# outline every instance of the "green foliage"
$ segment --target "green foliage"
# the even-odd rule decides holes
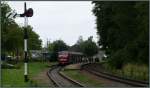
[[[54,52],[58,52],[61,51],[69,49],[68,48],[68,47],[64,41],[62,40],[57,40],[53,42],[53,48]]]
[[[8,17],[7,19],[6,14],[12,11],[8,4],[6,2],[2,2],[1,5],[1,10],[2,12],[1,17],[2,15],[1,20],[1,47],[3,48],[1,48],[3,56],[5,54],[9,54],[13,52],[14,55],[18,53],[16,52],[22,53],[23,51],[23,44],[24,32],[24,28],[19,26],[14,20],[15,19],[9,18]],[[39,39],[39,35],[32,30],[33,28],[30,26],[28,26],[27,29],[29,31],[28,35],[29,33],[28,49],[34,49],[38,50],[36,49],[41,49],[41,42],[43,42]]]
[[[148,81],[148,76],[149,72],[148,71],[148,67],[144,65],[139,64],[141,65],[137,64],[128,64],[124,66],[123,69],[123,75],[127,77],[139,80],[143,80]]]
[[[41,50],[42,47],[41,46],[42,40],[40,39],[38,34],[34,31],[33,32],[33,28],[30,26],[28,26],[27,29],[28,29],[28,33],[29,37],[28,44],[30,50]]]
[[[140,2],[136,1],[132,1],[128,2],[128,1],[121,2],[119,1],[115,2],[111,1],[107,2],[101,1],[103,2],[96,1],[91,2],[95,5],[92,11],[94,12],[92,13],[96,16],[97,34],[98,34],[100,38],[98,42],[106,52],[109,57],[109,60],[110,64],[116,68],[120,68],[120,70],[123,66],[124,65],[128,63],[134,63],[147,64],[148,66],[148,56],[149,38],[148,33],[149,35],[149,21],[148,23],[149,15],[149,6],[148,1],[144,1]]]
[[[82,36],[80,36],[79,39],[78,39],[76,44],[69,48],[71,49],[68,49],[72,51],[83,52],[86,56],[90,56],[89,57],[94,55],[97,54],[98,50],[98,46],[96,44],[92,39],[94,38],[91,36],[86,40],[84,41],[82,38]]]
[[[87,56],[92,56],[98,53],[98,48],[95,42],[93,40],[92,42],[92,37],[89,37],[88,40],[84,41],[81,45],[82,49],[82,52]]]
[[[132,64],[134,63],[130,64],[132,63],[125,64],[122,68],[123,69],[118,69],[114,68],[107,63],[103,63],[102,65],[106,70],[107,68],[107,72],[112,73],[117,76],[123,77],[131,79],[139,80],[148,81],[149,71],[149,70],[148,66],[147,66],[143,64]]]
[[[61,51],[68,50],[69,46],[62,40],[57,40],[52,43],[49,43],[48,48],[49,51],[53,53],[52,54],[51,58],[55,61],[57,60],[58,52]]]
[[[81,36],[79,36],[79,38],[75,44],[68,49],[71,51],[82,52],[83,50],[82,44],[84,43],[83,37]]]

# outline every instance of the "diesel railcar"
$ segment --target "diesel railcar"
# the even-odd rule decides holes
[[[58,59],[59,65],[65,65],[79,62],[81,61],[83,56],[84,56],[81,52],[77,52],[67,51],[62,51],[58,52]]]

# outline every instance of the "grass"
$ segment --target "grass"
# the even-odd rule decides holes
[[[82,84],[87,85],[85,86],[97,87],[101,87],[102,85],[99,81],[95,81],[97,80],[90,78],[92,77],[88,77],[87,75],[81,73],[80,70],[63,70],[62,72],[71,78],[75,80],[76,80]]]
[[[49,66],[49,63],[39,62],[31,62],[28,64],[29,70],[28,68],[30,81],[26,83],[25,81],[24,83],[24,64],[22,63],[20,63],[21,65],[20,69],[2,69],[2,75],[1,73],[2,77],[1,75],[2,79],[2,83],[1,83],[3,87],[26,87],[35,86],[37,85],[35,81],[33,80],[31,80],[33,76],[35,76],[44,69],[49,67]],[[52,64],[50,64],[51,65],[56,64],[54,63]]]
[[[148,77],[149,72],[148,71],[148,67],[144,65],[130,64],[128,64],[124,66],[122,70],[123,71],[123,75],[127,77],[129,77],[133,79],[141,80],[148,81],[149,75]]]
[[[149,75],[149,71],[148,68],[149,70],[148,66],[144,65],[132,64],[128,64],[124,65],[122,69],[118,70],[120,69],[115,69],[110,67],[109,65],[105,63],[105,64],[102,65],[110,72],[116,75],[121,76],[128,78],[137,80],[148,81]]]
[[[18,86],[23,87],[21,86],[26,86],[29,84],[24,82],[23,73],[23,69],[2,69],[2,86],[7,87],[13,87]]]

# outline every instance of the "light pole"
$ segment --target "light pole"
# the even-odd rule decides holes
[[[28,55],[27,50],[27,45],[28,35],[27,31],[28,19],[26,18],[34,16],[33,15],[33,9],[31,8],[30,7],[27,11],[26,5],[26,1],[24,4],[24,13],[23,14],[19,14],[12,12],[14,13],[10,13],[6,14],[8,18],[9,17],[14,17],[12,18],[20,17],[24,17],[24,78],[26,83],[28,80],[28,57],[27,53]]]

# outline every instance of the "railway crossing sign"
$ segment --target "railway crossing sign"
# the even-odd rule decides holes
[[[26,6],[26,1],[24,4],[24,13],[22,14],[18,14],[14,11],[7,14],[6,15],[7,18],[13,18],[20,17],[24,17],[25,18],[24,23],[24,76],[25,82],[28,82],[28,60],[27,49],[27,45],[28,35],[27,31],[28,19],[26,18],[34,16],[33,15],[33,9],[31,8],[27,9]]]

